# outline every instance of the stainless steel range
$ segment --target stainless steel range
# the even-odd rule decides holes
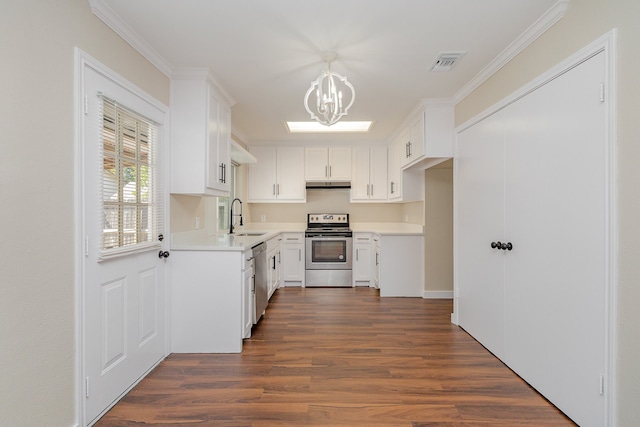
[[[306,260],[305,265],[306,273],[305,282],[307,287],[352,287],[352,232],[349,226],[349,214],[315,214],[308,214],[306,235]]]

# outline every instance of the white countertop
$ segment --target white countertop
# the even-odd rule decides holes
[[[206,230],[195,230],[171,234],[171,250],[220,251],[243,251],[272,238],[283,232],[304,232],[306,228],[306,223],[251,223],[235,229],[232,235],[225,233],[208,235]],[[403,223],[350,223],[353,232],[370,232],[382,235],[424,235],[424,229],[422,225]],[[247,233],[260,233],[259,235],[241,235]]]

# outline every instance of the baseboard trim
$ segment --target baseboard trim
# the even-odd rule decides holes
[[[423,291],[422,296],[423,299],[453,299],[453,291]]]

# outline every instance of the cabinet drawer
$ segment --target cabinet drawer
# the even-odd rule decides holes
[[[304,234],[302,233],[283,233],[282,236],[282,243],[285,244],[291,244],[304,243]]]
[[[353,243],[365,243],[372,242],[374,236],[370,233],[354,233],[353,236]]]
[[[267,252],[268,252],[279,246],[282,242],[282,235],[278,235],[278,236],[272,238],[267,241]]]

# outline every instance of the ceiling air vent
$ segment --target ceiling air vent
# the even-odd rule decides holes
[[[450,52],[448,53],[442,53],[437,57],[430,70],[430,71],[435,72],[446,72],[452,70],[458,61],[466,52]]]

